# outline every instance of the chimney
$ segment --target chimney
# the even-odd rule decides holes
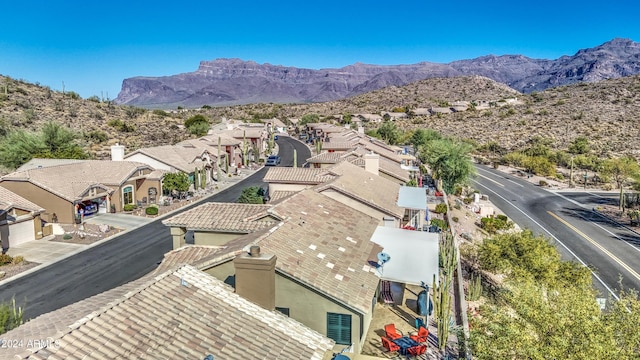
[[[259,246],[254,245],[250,247],[249,253],[245,253],[238,256],[234,259],[236,293],[244,298],[257,304],[268,310],[275,310],[275,266],[277,257],[274,255],[261,254]]]
[[[380,174],[379,173],[379,154],[370,153],[364,155],[365,166],[365,170],[376,175]]]
[[[358,126],[358,132],[359,134],[363,134],[365,133],[364,128],[363,126]]]
[[[119,144],[120,143],[116,143],[116,144],[111,146],[111,160],[114,161],[123,161],[124,158],[125,148],[124,146]]]

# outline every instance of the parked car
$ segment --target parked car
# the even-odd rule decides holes
[[[280,157],[275,155],[272,155],[268,157],[265,163],[265,166],[276,166],[281,163],[281,159]]]

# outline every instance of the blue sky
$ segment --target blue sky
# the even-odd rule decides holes
[[[163,76],[195,71],[200,61],[221,58],[237,58],[265,63],[318,69],[340,67],[357,62],[376,64],[407,64],[425,61],[441,63],[487,55],[521,54],[533,58],[555,59],[563,55],[573,55],[580,49],[596,46],[617,37],[640,41],[640,2],[633,0],[613,0],[605,2],[564,0],[512,1],[437,1],[433,0],[365,1],[333,0],[317,2],[289,1],[109,1],[38,1],[22,0],[3,3],[0,36],[0,74],[61,90],[63,81],[67,90],[74,90],[84,97],[104,94],[113,99],[120,90],[123,79],[136,76]]]

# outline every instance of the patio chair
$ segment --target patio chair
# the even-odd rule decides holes
[[[383,280],[382,282],[381,280],[381,289],[380,296],[383,300],[385,304],[395,304],[395,303],[391,289],[391,285],[389,281],[387,281]]]
[[[388,338],[386,337],[381,337],[381,340],[384,347],[385,348],[390,352],[395,352],[400,350],[400,347]]]
[[[424,354],[426,351],[427,346],[425,345],[417,345],[419,346],[414,346],[407,349],[407,354],[416,357],[414,356],[418,356]]]
[[[416,335],[410,335],[410,338],[419,343],[422,343],[427,342],[428,334],[429,336],[429,331],[424,326],[420,326]]]
[[[396,329],[394,324],[388,324],[384,326],[386,337],[390,338],[388,339],[394,340],[403,337],[402,333],[398,330]]]

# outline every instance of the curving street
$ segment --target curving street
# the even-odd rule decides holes
[[[477,166],[479,176],[473,182],[475,187],[489,196],[490,200],[522,228],[529,228],[535,233],[549,238],[556,244],[564,259],[577,261],[591,268],[594,276],[594,284],[599,291],[601,297],[616,296],[619,292],[620,286],[640,290],[640,235],[601,216],[591,210],[598,204],[613,201],[610,194],[595,194],[582,191],[566,192],[548,191],[520,178],[483,166]]]
[[[155,269],[165,253],[172,250],[172,240],[168,228],[161,223],[162,217],[153,222],[118,236],[109,241],[62,260],[35,272],[17,278],[0,287],[0,302],[8,301],[13,297],[20,303],[26,302],[23,318],[30,319],[137,279]],[[235,202],[244,187],[264,185],[263,179],[268,168],[263,168],[235,185],[210,196],[202,201],[223,202]],[[294,139],[281,135],[277,141],[282,159],[281,166],[293,166],[293,149],[297,149],[300,166],[310,155],[309,147]],[[172,215],[191,209],[200,203],[195,203],[179,210]]]

